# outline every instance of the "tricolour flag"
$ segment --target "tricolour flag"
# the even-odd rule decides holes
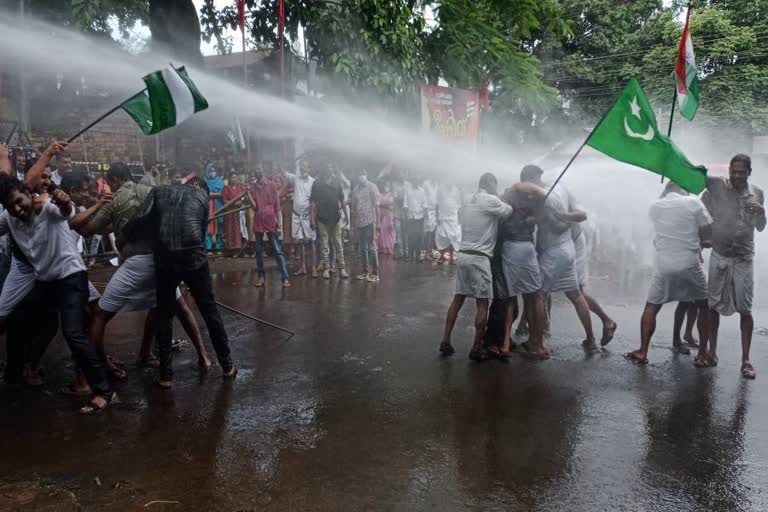
[[[238,118],[236,116],[231,127],[227,129],[226,133],[226,137],[232,148],[236,152],[241,152],[245,150],[245,142],[240,123]]]
[[[245,30],[245,0],[236,0],[237,14],[237,24],[243,34]]]
[[[698,75],[696,67],[694,50],[690,33],[690,20],[691,10],[689,6],[685,25],[679,47],[678,56],[675,68],[675,76],[680,112],[686,119],[693,120],[697,110],[699,100]]]
[[[670,179],[688,192],[699,194],[705,189],[707,168],[700,166],[694,166],[674,143],[665,135],[659,131],[653,110],[645,94],[636,79],[631,79],[611,108],[599,123],[587,140],[587,145],[619,161],[640,167]]]
[[[184,67],[176,69],[170,67],[150,74],[144,77],[144,81],[147,87],[145,91],[138,94],[121,105],[122,109],[132,117],[146,135],[156,134],[163,130],[180,124],[194,114],[207,108],[208,104],[188,75]]]

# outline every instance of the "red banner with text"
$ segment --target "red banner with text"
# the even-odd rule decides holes
[[[434,85],[423,85],[421,89],[422,123],[423,130],[439,134],[449,139],[460,140],[473,144],[478,144],[479,138],[480,92]]]

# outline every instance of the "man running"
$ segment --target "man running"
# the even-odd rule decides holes
[[[756,371],[749,359],[754,323],[752,312],[753,286],[754,230],[762,232],[766,226],[763,190],[748,182],[752,170],[750,157],[739,153],[730,162],[728,179],[712,177],[707,179],[707,190],[702,198],[714,221],[712,228],[712,250],[709,267],[709,283],[708,292],[709,308],[710,345],[708,351],[705,341],[701,339],[698,366],[713,366],[718,364],[717,346],[720,317],[740,313],[742,356],[741,371],[744,378],[751,379],[756,378]]]
[[[452,355],[455,351],[451,343],[451,334],[460,311],[467,297],[476,298],[475,335],[473,345],[469,355],[470,359],[477,361],[485,361],[490,355],[481,347],[487,324],[490,301],[493,297],[491,262],[496,244],[499,221],[509,216],[513,209],[497,196],[498,183],[495,175],[486,172],[480,178],[478,190],[463,208],[461,216],[462,236],[461,248],[457,259],[455,295],[447,315],[444,335],[439,349],[442,354],[447,356]]]
[[[639,349],[624,355],[627,359],[640,364],[648,364],[647,357],[651,338],[656,328],[656,318],[663,305],[672,302],[695,302],[699,310],[699,334],[704,345],[707,334],[706,316],[707,304],[707,282],[699,256],[703,232],[712,224],[712,219],[700,199],[689,195],[673,182],[668,182],[661,199],[655,200],[650,209],[650,217],[655,227],[655,271],[641,321],[641,345]]]

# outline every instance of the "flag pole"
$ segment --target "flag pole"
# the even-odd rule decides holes
[[[71,143],[90,129],[97,124],[113,113],[121,108],[123,104],[133,99],[142,94],[146,91],[146,88],[141,91],[135,94],[126,100],[120,103],[116,106],[108,111],[86,126],[79,131],[74,135],[67,140],[67,144]]]
[[[621,96],[621,91],[615,98],[604,115],[591,131],[577,151],[570,160],[548,191],[544,199],[545,202],[556,186],[561,180],[566,172],[588,143],[591,137],[594,133],[601,125],[607,115],[613,108],[616,104]]]

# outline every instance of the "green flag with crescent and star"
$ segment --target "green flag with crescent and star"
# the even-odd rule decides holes
[[[694,166],[670,138],[659,131],[653,110],[645,94],[636,79],[631,79],[619,97],[594,130],[587,141],[587,145],[621,162],[637,166],[668,178],[690,193],[699,194],[705,189],[707,169],[702,166]]]

